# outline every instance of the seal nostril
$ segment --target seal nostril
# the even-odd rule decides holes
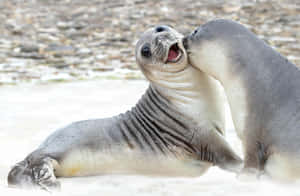
[[[157,32],[161,32],[166,31],[166,28],[163,26],[160,26],[156,27],[155,31]]]
[[[198,33],[198,29],[194,30],[195,31],[191,34],[194,36]]]

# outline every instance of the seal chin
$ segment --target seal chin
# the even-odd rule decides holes
[[[183,55],[183,51],[180,48],[178,42],[177,42],[173,44],[169,47],[168,54],[165,61],[166,64],[171,63],[176,63],[180,61]]]

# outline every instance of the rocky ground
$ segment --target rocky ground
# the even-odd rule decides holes
[[[21,82],[38,82],[76,80],[93,78],[97,77],[122,78],[142,78],[134,59],[134,46],[140,34],[148,27],[159,24],[169,24],[183,33],[189,33],[196,27],[211,19],[218,18],[234,19],[244,24],[293,62],[300,66],[300,0],[294,0],[259,0],[255,1],[249,0],[234,0],[230,1],[220,0],[165,0],[161,1],[131,0],[91,0],[87,1],[79,0],[0,0],[0,84],[15,84]]]

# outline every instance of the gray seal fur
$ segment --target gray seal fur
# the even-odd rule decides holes
[[[223,86],[228,99],[235,127],[238,134],[242,141],[244,152],[244,172],[264,173],[276,179],[283,180],[292,180],[299,179],[300,175],[299,165],[300,161],[300,69],[261,40],[241,24],[228,20],[219,19],[207,23],[199,27],[192,33],[184,38],[184,44],[188,54],[190,63],[194,66],[220,81]]]
[[[224,137],[224,124],[221,103],[214,103],[219,98],[216,81],[188,65],[181,41],[182,35],[169,27],[163,26],[164,32],[157,32],[157,28],[152,28],[143,34],[136,47],[136,57],[138,63],[150,82],[149,88],[138,102],[135,107],[123,114],[110,118],[79,121],[56,131],[52,134],[34,151],[23,160],[15,165],[8,174],[8,184],[12,186],[24,187],[31,186],[49,190],[61,187],[57,177],[83,176],[90,175],[116,173],[129,173],[176,176],[199,176],[212,165],[216,165],[227,170],[236,171],[241,164],[241,160],[230,147]],[[171,63],[163,63],[168,55],[168,51],[173,43],[178,43],[182,49],[180,58]],[[142,46],[147,42],[150,47],[151,55],[144,53],[148,58],[141,57]],[[199,86],[199,80],[203,82]]]

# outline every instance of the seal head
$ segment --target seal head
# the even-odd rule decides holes
[[[137,43],[135,53],[136,59],[138,64],[148,79],[152,81],[151,78],[155,76],[157,72],[175,73],[183,71],[188,65],[187,60],[187,55],[183,46],[182,41],[183,35],[179,33],[173,29],[167,26],[156,26],[158,27],[151,28],[144,32],[140,39]]]

